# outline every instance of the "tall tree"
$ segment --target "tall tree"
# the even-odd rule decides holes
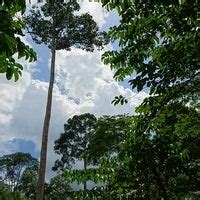
[[[0,170],[4,175],[4,182],[8,183],[9,187],[11,191],[19,184],[23,171],[29,168],[33,168],[37,169],[38,167],[38,162],[36,158],[34,158],[28,153],[17,152],[12,154],[2,156],[1,158],[0,156]]]
[[[87,149],[89,144],[89,140],[91,136],[94,132],[96,124],[96,117],[92,114],[87,113],[80,115],[76,115],[69,119],[68,120],[66,124],[64,124],[64,133],[61,133],[60,138],[55,141],[55,144],[54,149],[57,154],[62,155],[60,159],[61,160],[56,160],[55,165],[53,168],[54,171],[59,169],[61,170],[68,169],[70,168],[72,164],[74,164],[76,160],[80,160],[83,161],[85,171],[87,168],[87,159],[84,153],[85,153]],[[84,189],[87,189],[86,182],[84,184]]]
[[[29,29],[29,31],[32,36],[33,40],[39,43],[43,43],[47,45],[51,51],[51,68],[46,110],[43,127],[42,140],[40,161],[39,176],[37,196],[37,200],[42,200],[44,191],[45,172],[46,166],[47,149],[48,139],[49,126],[51,113],[53,88],[54,80],[55,68],[56,50],[64,49],[69,51],[71,47],[81,48],[87,51],[93,51],[96,46],[101,48],[104,42],[104,34],[99,33],[97,25],[90,15],[88,13],[80,15],[73,14],[74,12],[79,10],[80,8],[79,4],[75,1],[70,1],[66,3],[62,0],[51,0],[41,7],[41,9],[37,8],[33,8],[30,12],[30,16],[26,19]]]
[[[11,1],[1,0],[0,3],[0,19],[1,17],[0,26],[0,73],[6,73],[6,78],[9,80],[14,76],[15,81],[17,81],[20,75],[23,68],[23,66],[15,61],[14,57],[13,59],[14,54],[17,54],[18,58],[22,58],[22,57],[31,62],[32,61],[36,60],[36,55],[34,51],[27,45],[25,45],[22,41],[19,36],[23,36],[23,34],[22,29],[26,27],[25,26],[22,20],[23,19],[18,16],[24,14],[26,8],[26,4],[25,0],[15,0]]]

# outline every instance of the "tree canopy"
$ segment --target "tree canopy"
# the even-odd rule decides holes
[[[96,121],[97,120],[95,116],[94,115],[89,113],[87,113],[80,115],[76,115],[69,119],[68,119],[66,124],[64,124],[64,133],[61,133],[60,138],[58,138],[55,142],[54,151],[61,156],[60,160],[56,160],[55,165],[52,170],[57,170],[62,169],[60,170],[68,169],[72,166],[71,165],[75,163],[75,161],[80,160],[85,160],[86,164],[87,162],[85,157],[84,159],[84,153],[88,147],[89,143],[89,139],[94,132],[95,131]]]
[[[4,175],[3,180],[5,182],[7,182],[9,187],[11,191],[19,184],[23,171],[27,169],[38,169],[38,162],[36,158],[34,158],[28,153],[17,152],[17,153],[10,154],[8,155],[4,155],[1,157],[0,158],[0,172]]]
[[[199,3],[195,0],[173,1],[165,1],[167,2],[150,0],[147,2],[143,0],[141,1],[131,1],[127,0],[122,3],[103,1],[109,9],[117,9],[118,12],[121,18],[119,26],[115,26],[110,29],[110,39],[115,40],[119,40],[120,51],[109,51],[104,54],[103,58],[104,62],[111,65],[111,68],[116,70],[114,77],[118,80],[124,80],[124,77],[131,76],[129,82],[132,87],[140,91],[145,87],[150,87],[150,94],[161,94],[168,93],[173,88],[180,88],[185,87],[185,84],[192,84],[197,76],[199,76],[199,68],[200,64],[198,52],[199,42],[199,38],[198,17],[197,12]]]
[[[120,147],[120,143],[126,139],[130,128],[132,125],[134,118],[131,116],[121,115],[117,115],[115,116],[103,116],[99,118],[97,118],[97,120],[95,124],[95,128],[93,132],[88,139],[89,143],[88,147],[84,152],[85,156],[86,156],[88,161],[95,165],[97,165],[101,162],[101,158],[104,157],[110,158],[115,154],[119,152]]]
[[[105,42],[105,33],[98,31],[98,27],[96,23],[92,18],[92,16],[87,13],[80,15],[75,14],[75,11],[78,11],[80,9],[80,5],[76,1],[72,1],[65,3],[59,0],[56,0],[48,2],[39,9],[39,7],[35,6],[31,9],[30,15],[26,18],[26,22],[28,26],[28,31],[31,35],[34,41],[39,44],[44,43],[50,48],[54,45],[56,50],[64,49],[70,51],[71,47],[80,48],[89,51],[93,51],[95,46],[101,48]],[[54,42],[52,41],[54,37]]]

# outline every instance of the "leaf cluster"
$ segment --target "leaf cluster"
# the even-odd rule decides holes
[[[0,186],[0,199],[3,200],[9,200],[7,199],[12,200],[30,200],[30,199],[25,197],[24,195],[17,191],[18,192],[11,192],[7,190],[6,189],[6,188]]]
[[[16,81],[18,80],[22,70],[23,70],[23,66],[21,64],[17,63],[13,57],[16,53],[18,57],[19,58],[24,58],[30,62],[35,61],[36,59],[36,55],[34,51],[27,45],[22,42],[20,38],[23,34],[22,29],[24,28],[24,24],[20,15],[20,14],[24,14],[26,6],[25,4],[25,0],[16,0],[10,1],[12,0],[8,0],[4,1],[0,1],[0,19],[1,17],[0,26],[0,73],[6,73],[6,77],[9,81],[14,75],[15,82]]]
[[[102,57],[105,64],[110,64],[111,68],[115,70],[115,79],[121,81],[128,77],[130,86],[134,89],[135,88],[139,91],[147,87],[152,95],[162,95],[167,94],[175,87],[184,90],[183,85],[185,86],[193,82],[196,77],[199,77],[200,63],[198,52],[200,39],[197,10],[199,5],[198,1],[193,0],[177,1],[142,1],[144,0],[134,1],[125,0],[122,4],[117,1],[102,1],[109,9],[116,9],[121,17],[120,24],[111,28],[108,34],[111,41],[119,40],[119,51],[107,51]]]

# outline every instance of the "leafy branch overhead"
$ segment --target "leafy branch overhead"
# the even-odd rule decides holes
[[[198,10],[199,2],[195,0],[175,1],[155,1],[151,0],[147,1],[143,0],[139,1],[134,1],[126,0],[121,4],[117,1],[102,1],[109,10],[116,9],[121,17],[120,24],[111,28],[108,34],[110,39],[119,41],[119,50],[107,51],[102,57],[105,64],[111,64],[111,69],[115,69],[115,79],[121,81],[129,77],[129,83],[132,88],[140,91],[147,87],[148,87],[151,95],[163,95],[168,94],[168,91],[173,91],[174,87],[179,87],[182,92],[189,83],[193,87],[197,87],[194,83],[195,79],[199,77],[200,63],[199,51],[200,41],[199,27]],[[182,86],[187,82],[184,88]]]
[[[26,6],[25,4],[25,0],[15,0],[11,1],[0,1],[0,19],[1,17],[0,24],[0,73],[6,73],[6,77],[9,81],[13,76],[16,82],[22,74],[23,66],[17,62],[16,63],[16,59],[12,56],[16,55],[18,59],[20,58],[24,58],[30,62],[35,61],[36,59],[36,53],[27,45],[22,42],[20,36],[24,36],[23,32],[22,31],[25,27],[25,25],[23,21],[22,22],[22,17],[19,17],[19,15],[23,15],[25,11]]]

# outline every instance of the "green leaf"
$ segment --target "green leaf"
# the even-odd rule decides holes
[[[9,81],[12,77],[13,75],[13,69],[9,67],[8,66],[6,73],[6,77]]]
[[[19,79],[19,75],[18,71],[14,70],[14,74],[15,82]]]

